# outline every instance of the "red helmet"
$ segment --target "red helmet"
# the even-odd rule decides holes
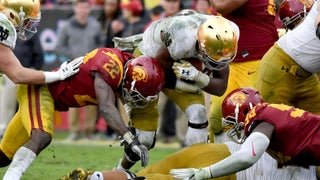
[[[245,87],[243,88],[235,89],[227,95],[222,103],[222,114],[223,116],[222,121],[223,127],[232,127],[228,130],[227,134],[230,139],[235,142],[239,143],[243,143],[245,139],[244,136],[243,131],[245,119],[248,112],[256,105],[263,102],[263,100],[261,96],[257,90],[249,87]]]
[[[281,3],[279,13],[280,20],[282,21],[282,26],[287,29],[293,29],[307,14],[310,10],[312,5],[313,5],[313,0],[285,0]]]
[[[159,92],[163,89],[165,81],[165,73],[163,69],[157,60],[153,58],[145,56],[140,56],[140,57],[130,60],[126,63],[125,70],[125,75],[123,81],[123,96],[125,103],[131,107],[136,108],[141,108],[145,107],[149,103],[157,99]]]

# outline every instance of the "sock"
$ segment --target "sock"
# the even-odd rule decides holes
[[[189,127],[188,128],[186,136],[186,144],[187,146],[198,143],[206,143],[207,141],[208,136],[208,132],[207,128],[200,129],[196,129]]]
[[[13,159],[3,178],[3,180],[18,180],[20,179],[22,175],[27,169],[29,167],[36,157],[36,154],[31,150],[23,146],[19,148],[13,157]]]
[[[104,178],[102,172],[96,171],[90,176],[89,180],[103,180]]]

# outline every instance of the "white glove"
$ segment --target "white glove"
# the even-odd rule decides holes
[[[59,72],[60,80],[63,80],[79,72],[79,66],[82,64],[83,60],[83,56],[81,57],[79,57],[73,60],[62,63],[59,70],[56,72]]]
[[[210,77],[207,75],[196,69],[191,63],[187,61],[181,60],[181,62],[174,62],[172,68],[177,77],[177,78],[186,80],[195,81],[195,82],[201,89],[205,87],[209,84],[210,80]]]
[[[187,92],[195,94],[200,94],[201,90],[197,85],[185,82],[178,79],[177,78],[175,89],[178,90]]]
[[[191,81],[195,81],[195,80],[198,75],[199,71],[190,63],[184,60],[179,61],[181,62],[174,62],[172,68],[174,71],[174,72],[179,79],[189,80]]]
[[[81,56],[71,61],[62,63],[59,70],[57,71],[49,71],[51,72],[46,71],[42,72],[44,73],[44,82],[47,83],[51,83],[57,81],[63,80],[75,74],[80,71],[79,66],[82,64],[83,60],[83,56]]]
[[[212,178],[209,168],[210,167],[207,167],[205,168],[198,169],[194,168],[176,169],[172,169],[171,168],[170,173],[175,179],[192,180],[202,180]]]

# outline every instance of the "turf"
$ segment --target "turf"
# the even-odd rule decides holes
[[[74,143],[62,140],[66,136],[62,133],[57,132],[53,141],[36,159],[23,176],[21,180],[55,180],[64,175],[69,171],[75,168],[80,167],[87,169],[92,169],[101,170],[112,169],[118,162],[123,153],[123,148],[119,146],[119,142],[113,141],[97,141],[81,140]],[[178,150],[178,147],[162,146],[163,147],[158,147],[150,151],[150,163],[156,162],[169,154]],[[135,172],[142,168],[140,164],[136,164],[131,170]],[[0,168],[0,176],[2,178],[7,168]]]

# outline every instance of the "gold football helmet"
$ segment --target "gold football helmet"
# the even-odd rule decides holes
[[[0,0],[0,11],[6,15],[8,19],[12,22],[16,29],[19,38],[23,40],[26,40],[32,37],[37,31],[37,23],[39,23],[41,18],[40,5],[40,1],[38,0]]]
[[[220,70],[226,67],[234,58],[236,54],[237,50],[238,36],[234,28],[230,22],[226,19],[220,16],[215,16],[210,18],[203,23],[200,27],[198,31],[198,43],[199,59],[211,70]]]

